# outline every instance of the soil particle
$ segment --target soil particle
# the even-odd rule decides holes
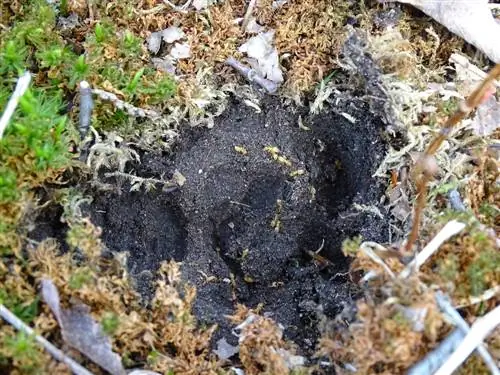
[[[286,337],[293,340],[307,353],[312,353],[318,337],[317,327],[318,311],[331,317],[352,300],[353,289],[346,277],[341,275],[349,265],[340,250],[342,240],[359,234],[372,240],[384,240],[387,230],[384,219],[374,214],[353,210],[353,204],[376,205],[384,187],[371,176],[384,154],[385,148],[381,140],[382,123],[370,114],[365,105],[357,100],[346,102],[341,101],[318,116],[311,117],[305,109],[283,104],[278,98],[266,98],[261,105],[261,113],[233,98],[225,113],[217,119],[213,130],[189,129],[181,136],[182,141],[170,156],[144,155],[142,163],[134,168],[137,174],[148,177],[170,175],[177,168],[186,178],[186,183],[176,192],[129,192],[124,188],[121,194],[97,193],[91,208],[93,220],[103,229],[103,240],[111,250],[130,252],[128,267],[138,281],[139,292],[150,297],[149,283],[160,262],[171,259],[181,261],[184,280],[196,285],[198,292],[194,311],[200,322],[220,325],[216,337],[224,336],[231,342],[230,326],[225,316],[233,313],[235,304],[240,302],[252,308],[263,302],[264,310],[285,328]],[[319,254],[330,262],[327,266],[317,264],[308,253],[320,249]],[[298,127],[299,114],[310,131]]]

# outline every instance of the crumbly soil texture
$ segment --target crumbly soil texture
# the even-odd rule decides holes
[[[237,98],[231,98],[227,109],[217,120],[213,129],[187,129],[170,155],[144,154],[141,163],[130,167],[130,172],[143,177],[167,177],[178,171],[186,178],[185,185],[174,191],[131,191],[125,183],[113,192],[94,191],[90,212],[94,223],[102,228],[104,241],[109,250],[129,252],[128,267],[144,300],[151,297],[153,276],[162,261],[170,260],[181,261],[184,280],[198,287],[194,313],[202,324],[218,324],[214,340],[224,337],[230,342],[236,343],[227,316],[233,314],[237,302],[252,308],[262,304],[264,312],[284,327],[285,337],[297,343],[302,353],[313,354],[319,336],[318,325],[321,316],[332,317],[355,298],[356,291],[346,274],[348,262],[340,250],[343,239],[356,236],[382,241],[387,238],[386,220],[377,213],[358,209],[364,206],[376,206],[384,190],[383,182],[371,177],[384,155],[383,126],[360,99],[340,100],[324,109],[320,115],[310,116],[306,108],[285,104],[277,97],[263,99],[260,113]],[[299,121],[309,129],[299,127]]]

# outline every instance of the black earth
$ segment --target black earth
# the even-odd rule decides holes
[[[129,251],[128,266],[139,291],[146,299],[151,296],[153,276],[161,262],[172,259],[182,263],[183,278],[198,288],[194,311],[201,324],[219,324],[215,339],[222,337],[234,343],[226,316],[232,314],[237,303],[252,307],[263,304],[263,311],[284,327],[286,337],[297,343],[304,355],[313,353],[318,337],[318,313],[332,317],[355,298],[355,290],[345,273],[349,263],[340,250],[343,239],[359,235],[378,242],[387,239],[386,221],[379,214],[359,209],[362,205],[377,205],[384,190],[384,182],[371,177],[383,157],[386,148],[382,140],[383,126],[362,101],[352,98],[327,105],[320,115],[310,116],[306,108],[284,103],[280,98],[263,99],[260,112],[236,98],[231,98],[227,109],[216,121],[213,129],[188,129],[181,135],[179,143],[170,155],[143,154],[141,164],[132,166],[132,172],[144,177],[171,176],[176,169],[186,178],[185,184],[176,191],[129,192],[128,186],[122,186],[119,193],[94,191],[90,210],[93,221],[103,229],[103,241],[111,251]]]

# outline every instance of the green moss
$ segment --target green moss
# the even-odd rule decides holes
[[[39,302],[39,298],[37,297],[31,301],[26,301],[17,296],[13,295],[6,290],[0,287],[0,304],[2,304],[12,311],[15,315],[26,323],[31,323],[38,314]]]
[[[494,279],[498,279],[500,267],[500,253],[495,249],[491,249],[482,249],[478,257],[468,265],[467,270],[466,270],[470,285],[470,292],[473,296],[477,296],[483,293],[488,287],[488,281]]]
[[[105,313],[102,319],[101,320],[101,326],[104,333],[110,336],[111,336],[115,333],[118,328],[120,323],[119,318],[115,313]]]
[[[0,169],[0,203],[15,201],[19,197],[19,193],[17,190],[17,175],[13,170],[3,166]]]
[[[438,262],[438,273],[448,281],[455,281],[459,271],[459,260],[458,256],[454,254],[451,254],[444,259],[440,259]]]
[[[87,268],[81,268],[76,271],[70,276],[70,279],[68,284],[71,289],[79,289],[92,280],[92,272]]]
[[[27,48],[22,44],[17,44],[12,40],[8,40],[0,51],[0,74],[4,76],[11,74],[17,74],[25,69],[26,64],[27,52]]]
[[[357,236],[351,239],[349,238],[344,240],[342,244],[342,250],[345,256],[355,256],[362,242],[362,238],[361,236]]]
[[[158,360],[161,354],[157,351],[156,350],[152,350],[147,357],[147,363],[151,365],[154,365]]]
[[[113,25],[109,22],[105,20],[100,22],[99,22],[95,25],[94,29],[94,33],[90,35],[89,43],[93,42],[97,44],[101,45],[105,42],[111,39],[115,31]]]
[[[24,374],[30,374],[39,372],[39,368],[42,358],[40,354],[40,349],[33,336],[19,331],[15,336],[9,336],[5,338],[3,343],[4,347],[2,350],[5,357],[14,360],[16,364]]]
[[[126,58],[127,57],[136,57],[140,55],[142,51],[142,47],[143,41],[128,30],[125,31],[121,40],[120,51],[121,56]]]

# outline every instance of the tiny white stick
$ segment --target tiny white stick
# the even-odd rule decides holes
[[[366,255],[373,261],[378,264],[381,265],[391,278],[395,279],[395,275],[389,267],[382,259],[382,258],[375,253],[372,249],[373,248],[374,248],[380,251],[387,251],[384,247],[377,243],[376,242],[366,241],[367,242],[363,242],[360,246],[360,250]]]
[[[250,0],[249,4],[245,13],[242,23],[242,30],[245,31],[247,26],[249,22],[256,4],[256,0]]]
[[[406,278],[414,271],[418,270],[421,265],[436,252],[443,243],[453,236],[457,234],[464,229],[466,225],[463,223],[453,220],[446,224],[436,236],[424,247],[406,267],[401,273],[400,271],[399,278]]]
[[[474,323],[462,342],[455,351],[434,375],[451,375],[483,341],[500,323],[500,306],[497,307],[484,316],[480,318]]]
[[[66,364],[71,370],[74,374],[79,375],[93,375],[93,374],[69,357],[63,352],[41,336],[36,334],[31,328],[24,323],[5,307],[4,305],[0,304],[0,316],[6,321],[18,330],[23,332],[29,335],[34,335],[35,340],[44,347],[46,351],[50,353],[55,359]]]
[[[500,294],[500,285],[491,288],[485,291],[482,295],[475,297],[471,297],[470,296],[468,300],[463,300],[455,307],[457,308],[461,308],[472,305],[480,303],[488,300]]]
[[[8,102],[4,112],[0,120],[0,140],[3,136],[3,134],[14,112],[17,107],[19,100],[24,94],[28,88],[31,80],[31,75],[29,71],[26,71],[18,80],[14,92]]]

